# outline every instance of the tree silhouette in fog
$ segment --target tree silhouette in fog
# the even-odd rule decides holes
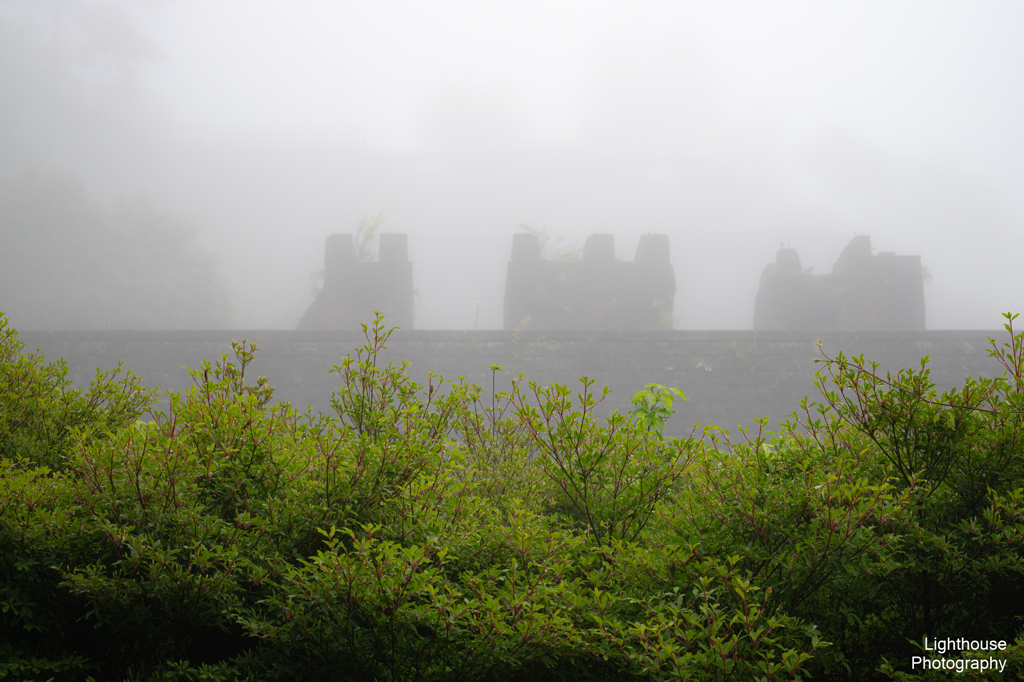
[[[228,326],[230,309],[226,289],[217,272],[215,257],[194,247],[195,227],[185,218],[159,210],[145,193],[119,200],[107,208],[90,199],[76,175],[64,172],[31,172],[0,184],[0,306],[22,329],[94,329],[211,328]]]

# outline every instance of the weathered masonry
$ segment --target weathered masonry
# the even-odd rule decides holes
[[[349,234],[332,234],[326,240],[323,288],[297,325],[296,330],[358,330],[360,323],[373,319],[373,311],[381,311],[390,323],[405,329],[414,329],[414,293],[412,277],[412,265],[408,259],[407,235],[397,233],[381,233],[379,240],[379,260],[374,262],[357,260],[353,236]]]
[[[733,428],[738,424],[751,427],[757,417],[769,417],[774,425],[798,408],[800,398],[819,396],[812,375],[823,368],[814,361],[822,357],[815,343],[823,338],[823,350],[830,355],[865,353],[867,358],[882,363],[882,371],[919,367],[920,357],[930,355],[933,381],[942,389],[960,385],[966,376],[996,376],[1002,369],[987,353],[989,335],[1001,343],[1009,339],[1004,331],[826,332],[685,331],[619,332],[401,331],[393,334],[386,352],[387,361],[410,361],[409,375],[423,385],[430,370],[456,381],[461,375],[490,391],[489,363],[501,365],[505,371],[497,375],[498,390],[508,390],[512,378],[525,371],[527,381],[564,383],[579,389],[578,377],[589,376],[598,388],[608,385],[614,389],[601,410],[628,409],[631,395],[649,381],[684,389],[690,402],[677,403],[678,413],[669,423],[669,434],[682,436],[697,422]],[[365,340],[361,333],[342,331],[228,331],[156,331],[22,332],[20,336],[30,350],[38,348],[50,359],[64,358],[77,385],[87,385],[98,367],[110,369],[122,360],[149,385],[182,391],[192,384],[185,367],[198,367],[204,358],[213,361],[231,352],[230,341],[246,338],[260,347],[251,370],[255,375],[265,375],[276,389],[275,400],[287,400],[301,409],[329,410],[331,393],[340,379],[328,371]]]
[[[511,260],[508,264],[504,300],[504,329],[509,330],[610,330],[633,331],[672,328],[672,312],[676,287],[675,276],[669,257],[669,240],[667,235],[649,234],[641,236],[634,260],[630,263],[616,260],[614,252],[614,236],[610,234],[594,234],[586,239],[581,260],[568,262],[546,260],[542,255],[540,244],[535,234],[514,234]]]
[[[898,255],[888,252],[872,254],[870,238],[864,235],[855,237],[844,249],[830,274],[814,275],[803,271],[798,254],[792,249],[780,249],[775,262],[767,265],[762,274],[755,304],[754,330],[840,330],[863,331],[896,330],[925,330],[925,309],[921,258],[916,255]]]

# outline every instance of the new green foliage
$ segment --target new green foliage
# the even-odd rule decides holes
[[[339,380],[331,414],[302,413],[274,401],[272,388],[251,373],[260,360],[255,345],[236,343],[233,355],[191,370],[194,386],[140,421],[157,404],[132,375],[100,374],[89,390],[71,389],[62,366],[28,355],[0,316],[0,679],[362,680],[633,679],[654,680],[907,679],[920,637],[967,636],[1010,640],[1006,680],[1019,674],[1024,492],[1020,483],[1024,337],[1008,326],[1012,341],[995,352],[1006,374],[937,396],[923,370],[884,376],[864,359],[826,358],[820,404],[806,403],[780,434],[742,433],[739,441],[712,427],[685,439],[662,439],[660,427],[671,415],[673,390],[650,384],[635,403],[646,412],[597,420],[592,382],[583,379],[581,392],[515,381],[507,394],[429,375],[426,388],[409,380],[406,367],[380,361],[390,333],[379,320],[365,328],[367,342],[334,368]]]
[[[636,392],[631,401],[634,407],[630,414],[631,418],[636,420],[640,426],[662,433],[666,422],[675,412],[672,408],[676,397],[686,400],[685,394],[678,388],[668,387],[655,383],[647,383],[644,388]]]

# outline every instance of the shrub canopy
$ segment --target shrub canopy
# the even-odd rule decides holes
[[[278,402],[264,379],[251,380],[256,347],[242,342],[227,356],[192,371],[192,389],[166,395],[165,411],[130,372],[99,373],[88,390],[69,386],[65,366],[26,353],[4,317],[0,320],[0,678],[53,680],[338,680],[641,679],[645,680],[930,679],[909,661],[922,653],[922,637],[1006,640],[1006,647],[991,654],[1008,667],[993,680],[1018,676],[1022,654],[1024,497],[1021,484],[1024,405],[1024,338],[1007,321],[1010,343],[992,348],[1004,376],[936,394],[926,367],[884,375],[864,358],[828,358],[820,375],[821,403],[804,402],[779,434],[743,432],[738,439],[713,427],[673,440],[642,419],[653,408],[640,396],[633,418],[615,414],[602,423],[592,413],[602,397],[585,378],[579,391],[515,381],[511,392],[482,396],[480,388],[431,376],[425,389],[408,379],[405,366],[377,364],[388,334],[379,320],[366,330],[366,343],[334,369],[339,381],[331,415],[304,413]],[[659,421],[672,414],[659,402]]]

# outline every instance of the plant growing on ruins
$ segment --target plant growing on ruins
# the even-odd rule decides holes
[[[553,261],[568,262],[581,260],[583,251],[574,244],[563,244],[564,239],[563,235],[553,236],[546,227],[537,229],[526,224],[520,224],[520,228],[525,232],[533,235],[537,238],[540,248],[542,258]]]
[[[380,228],[387,219],[387,215],[384,211],[380,211],[373,216],[364,215],[360,220],[355,233],[354,243],[357,261],[373,261],[377,256],[376,246]]]
[[[325,272],[323,268],[310,273],[309,278],[309,282],[311,298],[316,299],[322,290],[325,276]]]
[[[377,259],[377,249],[379,234],[379,229],[388,217],[384,211],[379,211],[375,216],[365,215],[360,219],[354,235],[354,244],[356,259],[360,261],[371,261]],[[310,294],[314,299],[319,295],[323,288],[325,272],[322,268],[309,273]]]

